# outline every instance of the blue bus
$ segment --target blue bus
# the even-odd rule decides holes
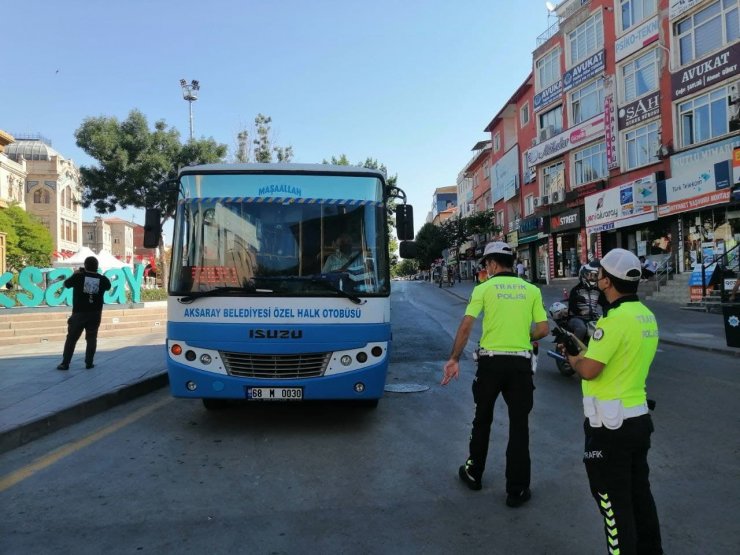
[[[168,287],[167,364],[171,392],[175,397],[200,398],[208,410],[222,407],[230,398],[257,401],[352,400],[375,407],[383,394],[391,348],[389,224],[394,198],[403,200],[394,207],[402,257],[413,257],[413,213],[402,190],[388,185],[383,171],[347,166],[288,164],[217,164],[182,168],[174,184],[178,195]],[[159,210],[149,209],[145,231],[145,246],[157,244],[160,230]]]

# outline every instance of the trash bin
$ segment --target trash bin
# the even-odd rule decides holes
[[[723,305],[722,309],[726,338],[726,342],[729,347],[740,348],[740,303],[729,303]]]

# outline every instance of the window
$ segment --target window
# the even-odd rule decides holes
[[[675,35],[677,36],[680,56],[680,65],[684,65],[696,60],[717,49],[740,38],[740,19],[738,5],[738,0],[717,0],[703,9],[675,24]]]
[[[564,191],[564,162],[561,161],[543,169],[543,196],[549,196],[555,191]]]
[[[606,157],[606,146],[605,142],[601,142],[576,152],[574,156],[574,178],[575,186],[582,185],[606,177],[608,173]]]
[[[696,143],[700,143],[729,133],[730,106],[729,87],[725,86],[678,105],[678,112],[682,146],[688,146]]]
[[[579,124],[604,111],[604,79],[599,79],[571,93],[571,104],[573,125]]]
[[[560,60],[560,48],[556,48],[545,55],[536,62],[537,84],[537,90],[539,91],[558,81],[561,77]]]
[[[658,122],[654,122],[625,133],[626,157],[627,170],[653,163],[658,161],[657,152],[660,145],[659,138],[659,131]]]
[[[496,133],[493,138],[493,151],[497,153],[500,149],[500,133]]]
[[[656,0],[620,0],[621,7],[620,11],[621,15],[621,30],[625,31],[631,27],[640,23],[656,13],[657,9],[657,4]]]
[[[42,203],[42,191],[40,190],[36,190],[33,195],[33,202],[34,204],[38,204]]]
[[[525,197],[525,215],[531,215],[534,211],[534,202],[533,204],[534,197],[533,195],[529,195]]]
[[[554,127],[554,133],[557,134],[561,132],[563,127],[562,118],[562,107],[558,105],[558,107],[543,113],[539,115],[540,129],[546,129],[550,126]]]
[[[629,102],[659,88],[659,72],[660,54],[658,49],[653,49],[629,63],[623,66],[621,71],[623,84],[622,95],[624,102]]]
[[[90,242],[94,240],[94,232],[92,231],[88,231],[87,234],[87,240],[90,241]]]
[[[64,207],[71,209],[72,207],[72,190],[70,186],[65,187],[65,197]]]
[[[504,212],[502,211],[498,211],[496,215],[496,222],[497,226],[503,229],[504,225]]]
[[[484,176],[486,179],[490,179],[490,163],[487,159],[484,163],[483,168],[483,172]]]
[[[529,103],[527,102],[520,110],[520,126],[523,127],[528,124],[530,120]]]
[[[77,242],[77,238],[78,228],[77,223],[72,222],[72,241],[76,243]]]
[[[572,66],[601,49],[604,43],[602,17],[602,10],[600,10],[592,16],[573,31],[569,33],[568,38],[570,49],[570,65]]]

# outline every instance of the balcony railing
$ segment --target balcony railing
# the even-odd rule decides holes
[[[559,30],[559,21],[557,21],[549,27],[544,33],[537,37],[537,47],[538,47],[547,42],[551,38],[556,35]]]

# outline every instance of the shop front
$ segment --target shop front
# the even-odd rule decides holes
[[[524,263],[529,280],[548,283],[549,268],[548,263],[548,219],[542,216],[531,216],[520,220],[516,248],[518,258]]]
[[[549,216],[551,230],[549,259],[550,271],[550,278],[577,277],[582,261],[586,261],[588,257],[585,235],[582,229],[584,221],[583,212],[583,207],[580,206]]]
[[[671,178],[658,185],[658,217],[662,220],[671,222],[678,233],[677,250],[679,271],[688,271],[717,257],[728,251],[740,241],[740,208],[732,199],[732,191],[738,181],[733,168],[734,151],[740,147],[740,137],[733,137],[671,156]]]
[[[634,181],[604,190],[586,197],[584,206],[585,210],[586,231],[593,255],[600,257],[613,248],[623,248],[635,253],[639,256],[660,255],[670,255],[672,234],[670,228],[665,226],[666,222],[658,222],[656,210],[658,199],[656,178],[654,173]]]

